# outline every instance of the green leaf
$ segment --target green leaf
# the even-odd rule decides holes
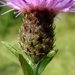
[[[4,42],[2,40],[2,44],[4,44],[14,55],[18,57],[19,54],[15,48],[9,44],[10,43]]]
[[[55,55],[56,55],[57,51],[52,51],[48,53],[47,56],[44,57],[38,64],[37,69],[38,75],[42,74],[41,73],[45,68]]]
[[[53,57],[56,55],[56,54],[58,50],[54,50],[50,52],[46,55],[50,58]]]
[[[24,59],[23,55],[19,54],[19,60],[21,64],[24,74],[25,75],[34,75],[34,72],[32,68],[29,64],[29,62],[27,62],[25,58]]]

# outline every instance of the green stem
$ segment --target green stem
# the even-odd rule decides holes
[[[19,59],[21,66],[23,70],[24,75],[35,75],[33,69],[32,68],[23,56],[24,55],[19,54]]]

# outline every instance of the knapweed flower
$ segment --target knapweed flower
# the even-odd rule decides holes
[[[74,9],[75,4],[75,0],[5,0],[4,2],[0,1],[1,5],[2,4],[1,6],[8,6],[12,8],[13,9],[6,11],[8,12],[2,13],[5,14],[13,10],[18,10],[16,14],[17,14],[17,16],[23,12],[24,13],[24,17],[23,24],[20,30],[19,38],[19,42],[26,55],[29,57],[31,57],[31,59],[35,62],[33,63],[37,63],[51,51],[52,51],[54,47],[53,43],[54,45],[54,31],[55,27],[53,25],[54,18],[57,14],[65,12],[75,12],[75,7]]]
[[[54,50],[54,36],[55,36],[54,32],[55,26],[53,25],[54,21],[54,19],[59,13],[70,12],[75,12],[75,0],[7,0],[3,1],[0,1],[0,7],[5,6],[7,6],[11,8],[11,9],[7,11],[2,14],[3,15],[11,11],[16,10],[18,11],[14,13],[17,14],[16,17],[20,15],[22,12],[24,15],[23,24],[20,29],[19,36],[19,43],[22,49],[21,53],[18,56],[20,62],[24,73],[24,75],[40,75],[40,74],[44,69],[49,62],[50,61],[51,61],[53,57],[54,57],[57,52],[57,50]],[[15,51],[14,53],[16,53]],[[22,53],[23,51],[24,53]],[[23,55],[21,54],[25,54]],[[23,56],[25,55],[25,57]],[[8,45],[7,46],[8,48]],[[9,48],[10,50],[10,47]]]
[[[18,15],[23,12],[25,13],[28,12],[39,10],[40,11],[46,9],[49,11],[53,10],[54,12],[55,10],[56,14],[58,14],[64,12],[75,12],[75,7],[74,9],[75,4],[75,0],[5,0],[5,2],[0,1],[0,3],[4,4],[0,6],[8,6],[12,8],[12,9],[4,13],[2,14],[4,14],[13,10],[18,10],[17,14],[18,12]]]

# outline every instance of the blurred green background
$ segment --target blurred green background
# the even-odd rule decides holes
[[[59,50],[57,54],[52,61],[48,65],[44,71],[41,75],[75,75],[75,13],[64,13],[57,16],[62,20],[60,20],[56,18],[55,17],[55,21],[54,24],[56,25],[55,34],[56,32],[55,41],[56,39],[55,43],[55,47]],[[11,12],[7,14],[2,16],[0,15],[0,41],[1,41],[5,41],[8,42],[15,47],[15,48],[20,49],[20,47],[18,43],[18,35],[20,27],[22,23],[23,14],[16,18],[15,19],[15,15],[13,13],[15,12]],[[2,43],[1,45],[1,42],[0,43],[0,75],[23,75],[20,65],[16,57],[6,48],[5,47]],[[9,9],[10,8],[4,7],[2,8],[0,8],[0,14],[2,13]]]

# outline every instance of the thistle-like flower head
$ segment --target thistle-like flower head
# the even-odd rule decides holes
[[[2,14],[6,14],[6,13],[11,11],[14,10],[18,10],[17,14],[18,12],[18,15],[22,13],[22,12],[26,13],[30,13],[28,12],[39,10],[40,11],[46,9],[49,11],[53,10],[53,12],[54,10],[56,14],[58,14],[64,12],[75,12],[75,7],[74,9],[75,4],[75,0],[5,0],[4,2],[0,1],[0,3],[4,4],[0,6],[8,6],[12,8],[12,9]]]

